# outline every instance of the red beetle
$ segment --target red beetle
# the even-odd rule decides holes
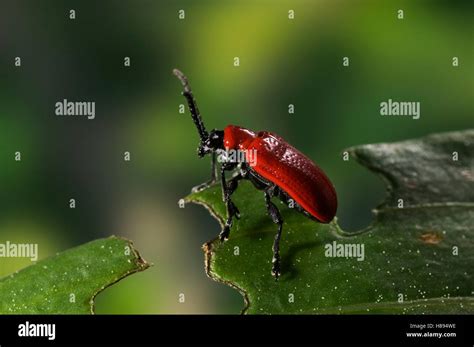
[[[283,222],[277,206],[271,201],[271,197],[277,197],[286,204],[290,204],[300,212],[312,219],[322,223],[328,223],[334,218],[337,208],[337,196],[333,185],[325,173],[306,156],[277,135],[266,131],[255,132],[238,126],[230,125],[223,130],[206,131],[187,79],[181,71],[174,69],[173,73],[179,78],[184,88],[183,95],[187,100],[190,112],[200,136],[200,144],[198,148],[198,156],[202,157],[207,154],[212,154],[212,163],[211,180],[193,188],[193,192],[199,191],[217,182],[217,172],[216,157],[221,164],[220,175],[223,197],[227,212],[227,218],[224,227],[219,236],[221,240],[226,240],[229,236],[231,226],[234,217],[240,218],[240,212],[230,198],[237,187],[240,179],[249,179],[256,188],[264,191],[266,208],[274,223],[278,224],[278,231],[275,237],[273,247],[272,274],[277,280],[280,275],[280,261],[279,246]],[[225,171],[235,171],[234,175],[227,182]]]

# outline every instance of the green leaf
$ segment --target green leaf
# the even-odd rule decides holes
[[[234,221],[229,240],[223,243],[216,239],[204,245],[206,272],[212,278],[239,290],[245,300],[244,313],[474,313],[474,130],[428,135],[424,138],[394,143],[357,146],[348,150],[351,160],[355,158],[363,165],[381,175],[388,183],[388,196],[385,202],[376,209],[373,223],[366,229],[353,233],[344,232],[338,225],[336,219],[329,224],[316,223],[282,204],[278,204],[284,221],[281,245],[282,276],[277,282],[270,276],[273,239],[277,228],[267,216],[262,192],[258,191],[248,182],[242,183],[233,196],[234,203],[240,208],[241,219]],[[185,200],[204,205],[222,225],[225,214],[219,185],[189,196]],[[328,257],[325,250],[335,242],[342,247],[353,244],[364,247],[364,259],[359,261],[356,257]],[[399,208],[399,199],[403,199],[403,208]]]
[[[83,314],[94,313],[94,299],[97,294],[109,286],[129,275],[146,269],[150,266],[133,247],[132,243],[125,239],[113,236],[105,239],[99,239],[71,249],[44,260],[38,262],[0,280],[0,314]]]

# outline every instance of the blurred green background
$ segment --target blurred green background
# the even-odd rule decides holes
[[[473,126],[474,56],[473,33],[473,1],[280,1],[83,1],[0,1],[0,241],[39,243],[40,258],[97,238],[116,234],[132,239],[144,258],[155,264],[150,270],[133,275],[97,296],[97,313],[238,313],[244,304],[238,292],[205,277],[201,245],[219,232],[219,226],[202,207],[190,206],[180,210],[177,203],[195,185],[209,178],[209,161],[196,158],[197,134],[188,114],[179,114],[178,108],[183,102],[180,84],[170,72],[178,66],[189,78],[208,130],[231,124],[276,132],[317,162],[333,180],[339,195],[338,221],[348,230],[358,230],[371,222],[371,210],[384,198],[384,182],[352,161],[344,162],[341,155],[344,148],[359,144],[400,140],[436,132],[465,129]],[[96,101],[96,119],[55,116],[55,103],[66,99],[73,101]],[[388,100],[421,101],[421,118],[380,116],[379,103]],[[5,275],[29,264],[27,260],[1,258],[0,275]],[[14,162],[14,152],[22,151],[22,162]],[[123,161],[124,150],[131,152],[131,162]],[[77,199],[76,209],[69,209],[69,198]],[[76,10],[76,20],[69,20],[69,9]],[[350,57],[350,67],[343,67],[342,58]],[[178,10],[185,9],[185,20],[178,19]],[[397,19],[397,10],[404,9],[404,20]],[[452,57],[459,57],[459,67],[452,67]],[[288,104],[295,104],[295,114],[288,114]],[[178,303],[179,293],[185,293],[186,303]],[[22,67],[13,66],[17,56],[22,58]],[[131,57],[131,67],[124,67],[125,56]],[[288,10],[295,10],[295,19],[288,19]],[[234,67],[234,57],[240,57],[240,67]]]

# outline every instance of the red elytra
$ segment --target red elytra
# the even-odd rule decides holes
[[[251,168],[264,178],[274,183],[283,190],[306,211],[319,221],[323,223],[329,223],[335,216],[337,209],[337,197],[335,189],[332,183],[326,175],[314,162],[288,143],[278,135],[265,131],[255,132],[238,126],[230,125],[224,129],[224,146],[227,150],[231,149],[248,150],[256,150],[257,156],[256,165]]]

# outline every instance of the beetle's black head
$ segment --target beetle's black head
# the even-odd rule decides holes
[[[207,154],[214,152],[219,149],[224,149],[224,131],[220,130],[213,129],[206,138],[202,140],[198,149],[198,153],[199,157],[202,157]]]

